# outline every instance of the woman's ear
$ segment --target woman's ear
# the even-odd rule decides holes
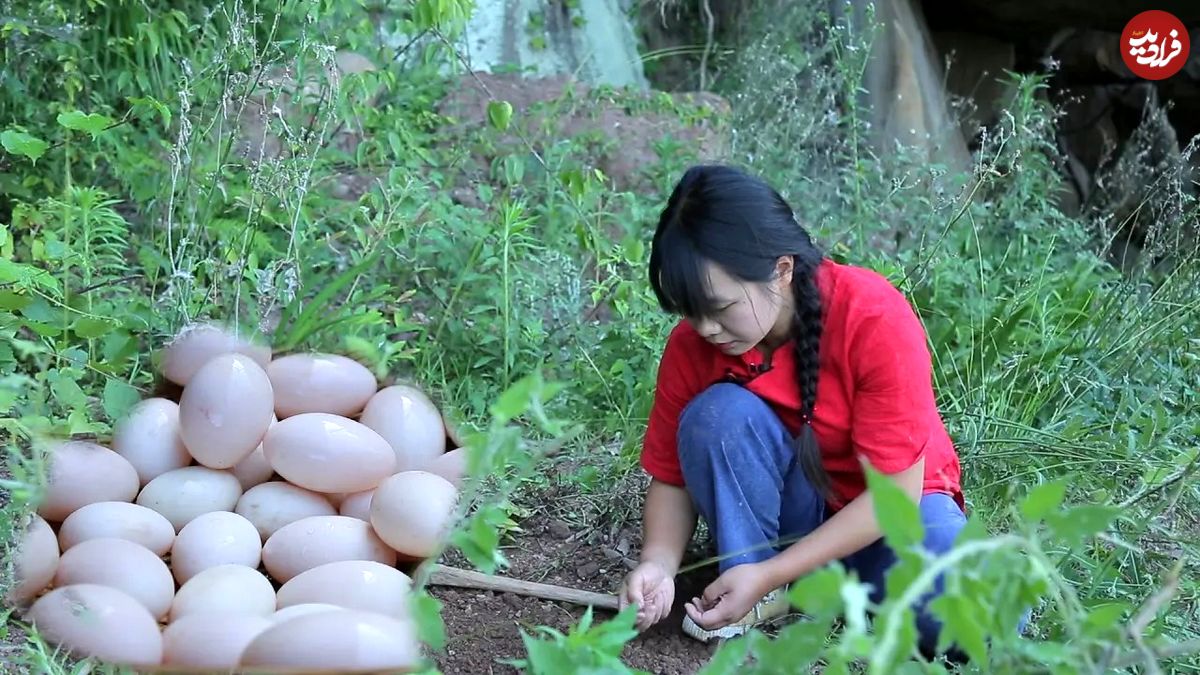
[[[786,287],[791,285],[794,269],[794,260],[792,256],[788,255],[786,256],[781,256],[777,259],[775,271],[777,279],[781,287]]]

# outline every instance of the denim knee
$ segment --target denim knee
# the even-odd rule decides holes
[[[743,387],[733,383],[721,382],[709,386],[687,404],[680,416],[677,437],[677,447],[682,461],[690,448],[711,447],[724,439],[727,434],[744,429],[747,423],[771,412],[766,403],[756,395]]]

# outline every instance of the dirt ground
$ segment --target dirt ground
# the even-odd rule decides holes
[[[535,626],[546,625],[566,633],[584,614],[585,608],[512,594],[470,589],[431,588],[431,593],[442,601],[447,640],[445,652],[435,656],[438,666],[445,674],[517,673],[517,669],[501,661],[525,657],[520,631],[536,636]],[[512,546],[503,550],[511,565],[501,573],[505,576],[612,594],[629,568],[636,562],[638,534],[635,524],[613,530],[574,531],[560,520],[536,516],[520,523],[523,531]],[[681,599],[695,596],[715,577],[715,568],[707,567],[680,577],[677,581],[675,608],[669,617],[627,644],[621,658],[629,667],[664,675],[694,674],[706,663],[716,648],[686,637],[679,628],[684,615]],[[611,611],[595,610],[596,622],[613,617]],[[447,564],[466,565],[449,557]]]

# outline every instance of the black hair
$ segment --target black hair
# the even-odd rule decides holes
[[[771,280],[779,257],[790,256],[794,265],[791,287],[796,302],[789,335],[793,341],[797,379],[801,390],[803,428],[796,439],[797,459],[813,486],[828,499],[831,481],[821,462],[819,446],[811,426],[817,391],[822,327],[822,305],[814,275],[824,257],[782,196],[762,179],[728,165],[700,165],[689,168],[676,185],[662,211],[653,240],[649,262],[649,279],[663,311],[693,318],[711,316],[716,307],[706,280],[703,263],[710,260],[741,281],[759,283]]]

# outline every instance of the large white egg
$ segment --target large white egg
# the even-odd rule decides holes
[[[119,589],[137,600],[157,619],[166,616],[174,597],[175,585],[170,570],[162,559],[146,548],[125,539],[109,538],[96,538],[82,542],[63,553],[54,581],[55,586],[65,586],[75,584],[95,584]]]
[[[333,354],[301,353],[281,357],[272,361],[266,369],[275,393],[275,411],[280,419],[303,413],[320,412],[349,417],[359,413],[377,389],[376,379],[367,367],[347,357]]]
[[[295,576],[282,586],[277,593],[277,603],[280,608],[296,605],[315,603],[334,604],[345,608],[388,614],[403,618],[410,616],[408,604],[412,583],[408,576],[396,568],[371,561],[352,560],[329,563],[312,568]]]
[[[228,512],[210,512],[197,517],[185,525],[177,535],[171,554],[172,566],[176,578],[182,585],[203,570],[222,565],[235,564],[257,569],[261,560],[262,541],[255,526],[243,516]]]
[[[60,551],[53,529],[44,519],[36,515],[31,515],[31,519],[15,548],[14,575],[14,583],[6,595],[6,602],[15,605],[26,603],[47,587],[55,575],[60,559]]]
[[[283,481],[274,481],[258,485],[248,490],[239,500],[234,511],[244,517],[255,526],[264,542],[281,527],[301,519],[314,516],[337,515],[336,511],[323,494],[311,491]]]
[[[78,657],[93,657],[109,663],[124,665],[158,666],[162,659],[162,641],[158,623],[144,606],[128,594],[115,588],[94,584],[75,584],[57,588],[38,599],[30,609],[27,618],[44,638]]]
[[[232,672],[238,665],[241,655],[250,642],[269,626],[274,625],[272,620],[259,615],[230,613],[205,612],[185,615],[163,629],[164,665],[218,670]]]
[[[274,476],[274,469],[267,460],[260,443],[253,452],[241,461],[230,470],[239,481],[244,491],[253,487],[268,481]]]
[[[374,490],[369,490],[348,495],[343,499],[338,509],[340,515],[357,518],[369,522],[370,506],[371,501]]]
[[[423,471],[408,471],[396,474],[383,481],[376,489],[371,502],[370,522],[374,530],[387,545],[404,555],[415,558],[425,558],[436,553],[449,534],[454,523],[458,492],[451,483],[438,475]]]
[[[453,484],[456,488],[461,489],[463,481],[467,474],[467,448],[461,447],[449,451],[427,462],[422,469],[440,476]]]
[[[437,407],[425,393],[411,385],[394,385],[380,390],[368,401],[359,419],[361,423],[375,431],[387,441],[397,457],[395,472],[418,469],[428,461],[444,453],[446,449],[446,431],[442,416]]]
[[[188,385],[195,373],[211,359],[226,353],[239,353],[249,357],[262,368],[266,369],[271,357],[271,350],[248,334],[239,337],[233,332],[211,324],[194,324],[181,330],[163,350],[161,369],[165,378],[182,386]]]
[[[280,583],[285,583],[302,572],[327,563],[345,560],[369,560],[391,566],[396,564],[396,552],[387,546],[364,521],[344,516],[315,516],[296,521],[280,528],[264,544],[262,556],[264,565],[270,575]]]
[[[190,454],[202,465],[216,469],[231,469],[251,454],[261,442],[273,420],[273,392],[267,373],[250,358],[241,354],[224,354],[211,359],[196,373],[181,395],[179,406],[180,434]]]
[[[142,546],[159,556],[165,555],[170,550],[176,535],[175,528],[165,516],[144,506],[123,502],[97,502],[83,507],[68,516],[60,526],[58,538],[61,549],[65,551],[80,543],[91,539],[111,537],[125,539]]]
[[[271,616],[276,609],[276,595],[272,583],[258,570],[241,565],[230,564],[208,568],[195,575],[178,589],[170,611],[170,621],[174,622],[181,617],[196,613],[217,612],[248,614],[265,617]]]
[[[392,474],[396,464],[395,455],[386,441],[369,428],[351,419],[325,413],[305,413],[281,420],[270,428],[262,442],[266,458],[279,474],[288,481],[305,488],[320,492],[357,492],[373,488],[384,478]]]
[[[137,472],[141,485],[168,471],[188,466],[192,463],[192,458],[184,444],[179,432],[179,405],[167,398],[149,398],[139,402],[133,407],[128,416],[115,426],[113,441],[113,450],[130,462]]]
[[[53,446],[47,456],[49,468],[46,492],[36,512],[48,521],[62,521],[74,511],[88,504],[106,501],[132,501],[137,494],[140,484],[137,472],[131,463],[116,452],[94,443],[81,441],[69,441]]]
[[[336,605],[324,603],[303,603],[283,607],[277,610],[269,619],[274,623],[278,623],[297,616],[325,611],[346,609]]]
[[[200,515],[214,511],[232,511],[242,493],[241,484],[228,470],[219,470],[201,466],[191,466],[167,472],[154,479],[144,487],[137,497],[137,503],[161,514],[170,522],[177,532],[190,521]]]
[[[277,623],[263,631],[247,647],[241,659],[242,667],[294,669],[299,668],[330,671],[388,671],[412,669],[420,665],[422,653],[414,622],[381,614],[351,610],[339,610],[306,614]]]

